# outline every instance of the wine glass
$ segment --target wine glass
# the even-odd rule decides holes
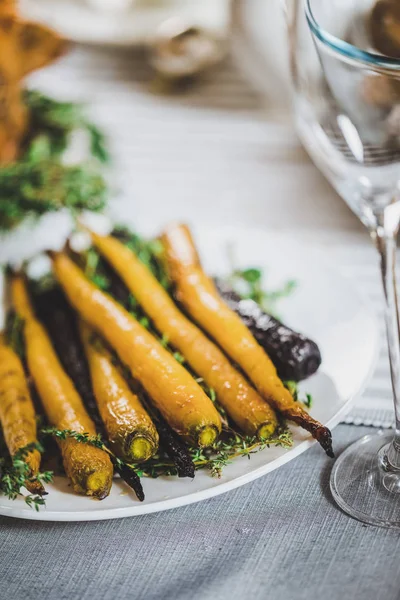
[[[294,115],[299,136],[313,160],[368,229],[379,253],[385,301],[385,315],[393,391],[396,427],[394,432],[367,435],[343,452],[334,465],[331,477],[331,490],[338,505],[350,515],[366,523],[400,529],[400,366],[399,317],[396,286],[396,240],[400,223],[400,10],[396,0],[290,0],[287,4],[291,49],[290,56],[294,90]]]

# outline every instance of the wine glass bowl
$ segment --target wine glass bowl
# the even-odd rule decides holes
[[[399,193],[400,143],[400,60],[380,55],[372,46],[369,22],[375,6],[375,0],[306,0],[300,0],[293,37],[291,62],[294,86],[294,110],[297,129],[303,143],[317,165],[357,215],[369,226],[371,214],[371,204],[386,205],[388,196]]]
[[[355,518],[370,524],[400,529],[400,324],[395,276],[396,260],[396,238],[400,225],[400,11],[396,0],[292,0],[288,0],[288,17],[291,67],[294,90],[293,99],[296,127],[303,144],[316,164],[368,229],[379,253],[385,302],[385,318],[389,352],[396,424],[395,432],[367,436],[344,451],[333,466],[330,490],[340,507]]]

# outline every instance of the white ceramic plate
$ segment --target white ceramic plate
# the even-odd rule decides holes
[[[158,27],[167,19],[178,16],[193,25],[203,27],[219,35],[225,34],[229,23],[229,0],[130,0],[51,0],[21,0],[20,9],[26,18],[42,22],[53,28],[66,38],[75,42],[116,46],[134,46],[146,44],[154,35]]]
[[[364,388],[373,369],[377,355],[379,335],[377,321],[371,310],[352,288],[350,283],[331,267],[322,247],[315,247],[295,240],[293,235],[241,228],[194,229],[205,267],[210,274],[222,274],[229,271],[227,246],[232,243],[238,267],[260,266],[266,270],[268,285],[274,286],[288,279],[297,279],[298,287],[291,297],[282,301],[280,311],[287,323],[308,334],[319,343],[323,358],[323,364],[318,374],[302,384],[302,388],[313,395],[314,403],[310,414],[332,429],[341,420],[349,409],[352,401]],[[174,478],[143,479],[146,500],[140,504],[122,482],[116,479],[110,496],[101,502],[73,494],[66,478],[57,478],[54,484],[47,486],[50,494],[46,498],[46,508],[37,513],[27,507],[22,499],[11,501],[0,497],[0,514],[27,519],[62,521],[78,521],[120,518],[170,509],[209,498],[243,485],[283,465],[310,447],[313,442],[305,432],[294,427],[294,446],[290,449],[276,448],[266,449],[252,456],[251,460],[239,456],[225,468],[221,479],[214,479],[206,471],[199,471],[194,480]]]

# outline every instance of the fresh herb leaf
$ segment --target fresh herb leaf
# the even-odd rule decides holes
[[[4,438],[2,441],[2,456],[0,459],[0,493],[4,494],[10,499],[15,499],[19,496],[23,496],[22,488],[26,488],[30,484],[40,484],[52,482],[53,473],[49,471],[44,472],[32,477],[30,470],[28,463],[24,459],[32,450],[36,450],[42,453],[43,449],[42,444],[34,442],[22,448],[11,458],[5,448]],[[39,495],[35,494],[29,494],[24,497],[26,504],[36,510],[45,503],[44,499]]]
[[[86,122],[86,128],[90,136],[90,147],[92,156],[98,159],[100,162],[105,163],[109,162],[110,158],[109,153],[107,148],[106,139],[100,130],[94,125],[90,123]]]
[[[307,393],[304,401],[303,402],[308,409],[309,409],[312,407],[313,399],[312,395],[308,393]]]
[[[178,352],[174,352],[173,355],[173,356],[177,362],[183,365],[185,363],[185,359],[183,355]]]
[[[101,174],[89,163],[72,166],[66,166],[52,159],[38,161],[22,160],[8,165],[0,169],[0,230],[8,230],[14,227],[29,215],[39,216],[63,208],[67,208],[73,212],[85,210],[100,211],[104,209],[106,203],[107,189],[105,182]]]
[[[109,280],[108,279],[105,275],[95,273],[91,278],[92,282],[101,289],[105,291],[107,290],[110,284]]]
[[[42,497],[38,495],[30,495],[32,494],[25,496],[25,501],[27,505],[31,508],[34,508],[35,512],[39,512],[41,506],[45,506],[45,499]]]
[[[139,319],[140,326],[141,324],[145,329],[149,328],[150,323],[149,319],[145,316],[144,316]]]
[[[168,347],[169,339],[168,335],[164,334],[163,333],[161,340],[160,338],[160,343],[162,346],[162,347],[166,348]]]
[[[289,380],[283,382],[285,386],[289,391],[295,401],[299,401],[303,404],[309,409],[311,408],[313,401],[312,394],[306,393],[304,398],[300,395],[298,382]]]
[[[196,470],[203,469],[208,469],[212,477],[221,477],[223,468],[230,463],[233,459],[241,456],[249,458],[252,454],[273,446],[278,446],[289,448],[293,444],[292,436],[289,430],[285,428],[281,428],[273,438],[265,441],[260,441],[256,437],[244,436],[230,429],[225,429],[220,437],[211,448],[190,448],[190,454],[195,466]],[[162,476],[173,476],[177,474],[176,466],[166,457],[160,456],[155,456],[141,466],[143,475],[155,478]]]
[[[97,448],[105,450],[110,453],[104,442],[99,434],[92,436],[87,433],[80,433],[73,430],[67,430],[69,429],[61,430],[56,428],[48,427],[44,428],[40,431],[40,435],[51,436],[61,440],[65,440],[69,438],[72,438],[79,442],[83,444],[88,444],[93,446]]]
[[[289,380],[283,382],[285,386],[289,391],[291,394],[294,400],[297,401],[298,399],[298,383],[295,381]]]
[[[196,469],[209,469],[212,476],[220,477],[224,466],[228,464],[234,458],[241,456],[249,458],[251,454],[272,446],[291,447],[293,442],[291,432],[282,425],[274,437],[261,442],[257,437],[243,436],[229,428],[224,429],[223,435],[219,438],[211,448],[190,448],[189,452]],[[173,462],[166,455],[160,454],[139,465],[127,463],[116,456],[102,439],[100,435],[91,436],[70,430],[58,430],[54,428],[45,428],[40,433],[44,435],[50,435],[59,439],[66,439],[71,437],[82,443],[92,445],[105,451],[110,455],[118,468],[129,468],[133,470],[140,476],[146,476],[154,478],[167,475],[177,475],[177,469]]]
[[[29,111],[31,127],[28,136],[28,152],[39,137],[46,138],[50,150],[49,155],[60,155],[68,146],[70,134],[74,131],[79,130],[85,131],[89,138],[91,153],[94,158],[103,163],[108,162],[109,158],[104,135],[92,122],[87,119],[84,106],[78,103],[58,101],[34,90],[25,90],[23,96],[24,101]]]
[[[56,101],[36,91],[24,91],[24,98],[30,117],[30,128],[24,141],[20,160],[0,167],[0,231],[7,231],[16,226],[27,216],[40,216],[47,212],[68,208],[73,214],[83,210],[101,211],[105,207],[108,189],[99,164],[108,160],[104,137],[98,129],[86,119],[82,106],[74,103]],[[62,161],[63,152],[68,148],[71,133],[77,129],[86,131],[90,141],[91,157],[87,160],[75,165],[65,165]]]
[[[260,281],[262,276],[262,273],[260,269],[253,268],[249,268],[242,271],[240,271],[240,275],[243,280],[249,283],[253,284]]]
[[[229,278],[230,283],[235,291],[244,299],[250,299],[256,302],[264,311],[276,316],[276,305],[280,300],[289,296],[293,293],[298,284],[293,280],[289,280],[280,288],[273,290],[265,289],[262,281],[263,277],[263,273],[261,269],[252,267],[244,270],[234,269]]]

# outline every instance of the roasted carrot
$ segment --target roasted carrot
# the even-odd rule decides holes
[[[65,295],[58,285],[33,296],[33,308],[38,318],[44,326],[49,336],[63,368],[72,381],[90,417],[93,421],[97,430],[102,436],[107,437],[92,388],[89,368],[79,331],[77,315],[66,299]]]
[[[231,418],[246,434],[268,439],[276,429],[278,421],[274,410],[268,405],[248,382],[242,374],[237,371],[219,348],[195,325],[185,317],[165,290],[150,271],[135,255],[131,250],[116,239],[92,234],[92,238],[99,251],[116,270],[145,312],[149,315],[158,331],[166,336],[172,346],[181,352],[192,368],[216,393],[218,400]]]
[[[90,436],[96,435],[96,428],[88,415],[72,382],[63,370],[45,330],[34,314],[28,294],[25,282],[21,276],[15,276],[12,282],[12,297],[17,314],[24,320],[24,334],[28,367],[40,397],[49,422],[59,430],[72,430],[78,433],[86,433]],[[73,485],[75,491],[101,499],[107,496],[111,488],[113,472],[112,464],[108,455],[105,451],[88,444],[82,444],[72,437],[59,441],[65,470]]]
[[[56,277],[64,289],[71,303],[86,321],[103,336],[116,351],[122,362],[128,366],[134,378],[138,380],[148,393],[151,399],[175,431],[198,446],[211,446],[221,430],[221,422],[219,414],[208,397],[187,371],[163,348],[159,342],[122,307],[114,300],[91,283],[73,261],[64,254],[53,254],[53,266]]]
[[[151,416],[156,425],[159,436],[159,441],[161,448],[165,451],[176,467],[178,476],[181,477],[188,477],[193,478],[195,475],[195,467],[188,447],[186,443],[171,427],[164,418],[159,411],[155,409],[150,400],[145,405],[151,412]],[[116,300],[126,308],[129,304],[130,293],[126,285],[113,268],[105,261],[104,266],[109,284],[109,292]]]
[[[298,424],[311,433],[319,442],[329,456],[333,456],[331,434],[329,430],[313,418],[297,403],[278,377],[276,369],[269,357],[237,315],[222,300],[212,280],[204,273],[188,227],[183,225],[169,227],[162,237],[169,274],[176,287],[176,297],[198,324],[214,338],[221,347],[244,371],[265,399],[286,418]]]
[[[161,416],[156,421],[158,431],[160,438],[160,444],[174,464],[177,470],[178,477],[186,477],[195,478],[195,465],[187,445],[184,441],[168,424]]]
[[[6,444],[11,457],[23,448],[33,443],[37,443],[37,437],[36,416],[22,364],[17,354],[6,343],[4,338],[0,333],[0,420]],[[38,450],[34,449],[24,457],[24,461],[28,464],[30,477],[34,478],[38,475],[40,464],[41,456]],[[26,485],[29,492],[42,495],[45,491],[41,483],[34,480]]]
[[[93,421],[97,430],[103,438],[107,440],[107,435],[92,388],[89,368],[78,329],[77,315],[68,302],[61,288],[58,286],[34,296],[34,308],[37,315],[49,334],[54,348],[65,372],[71,379],[84,404],[89,416]],[[134,471],[113,458],[112,461],[115,469],[136,494],[139,500],[144,500],[144,494],[140,479]]]
[[[81,336],[89,364],[93,389],[109,441],[113,445],[117,455],[129,462],[140,462],[148,459],[156,453],[158,445],[158,436],[157,431],[150,417],[142,405],[137,395],[132,392],[118,369],[113,363],[112,357],[100,340],[89,326],[82,321],[80,325]]]
[[[250,298],[243,299],[226,280],[218,278],[214,281],[219,294],[224,301],[239,317],[271,359],[275,366],[279,377],[283,380],[299,382],[313,375],[318,369],[322,361],[321,354],[317,344],[305,335],[295,331],[277,319],[272,315],[264,311],[260,305]]]

